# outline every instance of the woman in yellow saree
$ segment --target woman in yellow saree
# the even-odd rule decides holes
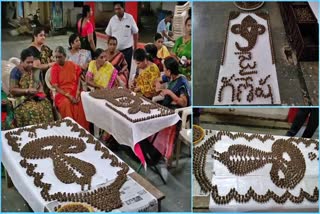
[[[90,62],[86,76],[86,80],[87,84],[95,88],[101,89],[106,88],[111,88],[117,85],[118,80],[118,72],[113,66],[110,62],[106,61],[107,56],[106,52],[102,49],[98,48],[94,53],[96,59]]]
[[[131,86],[132,89],[136,92],[140,92],[146,97],[150,99],[154,96],[158,95],[157,94],[155,86],[155,81],[160,77],[160,73],[159,69],[157,65],[149,61],[148,61],[146,52],[142,49],[136,49],[134,53],[134,59],[136,63],[137,67],[136,75],[135,78],[134,82]]]

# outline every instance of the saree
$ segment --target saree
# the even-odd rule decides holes
[[[106,88],[111,88],[116,85],[117,76],[118,72],[117,69],[115,69],[111,63],[107,62],[101,67],[98,70],[97,68],[96,61],[94,60],[89,63],[88,71],[86,75],[91,78],[92,78],[95,84],[101,87]]]
[[[47,64],[53,61],[51,59],[53,55],[53,51],[47,46],[42,44],[40,52],[35,46],[31,46],[27,49],[30,50],[34,58],[40,60],[40,63],[43,64]],[[50,90],[47,86],[45,82],[45,77],[47,70],[40,72],[40,79],[42,83],[45,94],[49,97],[50,93]]]
[[[144,69],[144,70],[139,73],[140,72],[137,72],[136,76],[136,85],[140,88],[142,95],[148,98],[151,98],[157,94],[155,86],[155,80],[159,78],[160,76],[160,72],[158,66],[153,63],[149,65]]]
[[[191,40],[189,40],[186,42],[183,41],[183,37],[179,37],[176,41],[172,51],[177,56],[180,58],[184,56],[188,59],[191,59]],[[180,66],[179,65],[179,70],[181,74],[185,75],[188,79],[191,79],[191,66],[186,67]]]
[[[178,124],[168,127],[160,131],[157,136],[153,143],[154,147],[164,156],[166,160],[169,160],[172,156],[174,148],[174,143],[178,135],[177,129],[178,130],[180,130],[180,122],[178,122]],[[170,81],[168,77],[164,76],[162,78],[163,82],[168,82],[168,89],[172,91],[173,93],[179,97],[183,94],[187,97],[188,102],[188,106],[190,105],[191,91],[187,78],[183,75],[179,75],[175,80]],[[167,94],[161,104],[172,109],[178,108],[182,106],[179,106],[175,105],[171,103],[173,99],[169,96]],[[149,140],[151,139],[150,137]]]
[[[129,71],[128,68],[124,70],[122,70],[125,65],[128,65],[122,52],[118,52],[118,53],[114,55],[114,56],[107,60],[118,70],[118,75],[121,82],[120,85],[124,87],[128,88],[129,75]]]
[[[14,120],[14,116],[13,107],[7,96],[7,95],[2,89],[1,91],[1,107],[2,105],[1,112],[1,119],[2,121],[1,126],[1,130],[6,130],[15,128]]]
[[[41,46],[41,51],[39,51],[35,46],[31,46],[27,49],[30,50],[32,53],[33,57],[39,60],[40,60],[41,64],[47,64],[51,62],[52,62],[51,57],[53,56],[53,52],[48,46],[44,45]]]
[[[15,97],[18,104],[14,111],[14,115],[16,127],[21,127],[43,123],[47,123],[54,120],[51,103],[47,98],[40,100],[36,100],[34,96],[21,96],[19,97]],[[38,88],[40,83],[38,78],[39,72],[35,71],[30,73],[20,71],[18,67],[16,67],[11,71],[10,80],[10,85],[18,86],[22,89],[34,88]]]
[[[57,63],[52,66],[51,75],[51,83],[52,85],[56,84],[59,88],[68,93],[75,98],[76,96],[81,72],[81,68],[72,62],[70,61],[65,61],[65,64],[62,66],[58,65]],[[66,97],[59,93],[57,93],[54,101],[60,113],[62,118],[68,117],[72,118],[84,128],[89,131],[89,124],[86,120],[81,100],[78,103],[74,104]]]
[[[71,61],[80,66],[84,66],[85,64],[90,62],[91,60],[91,52],[87,50],[83,49],[80,49],[77,53],[73,54],[72,54],[69,49],[67,52],[67,60]]]
[[[157,55],[157,57],[161,59],[165,59],[166,57],[170,56],[170,52],[168,50],[166,46],[162,45],[162,47],[158,50]]]
[[[187,105],[188,107],[191,103],[191,99],[190,101],[191,95],[191,89],[189,83],[187,79],[184,75],[179,74],[177,78],[175,80],[171,80],[171,81],[165,76],[162,77],[163,82],[168,82],[168,84],[167,89],[171,90],[176,96],[180,97],[181,95],[185,95],[187,98]],[[167,94],[162,102],[162,105],[173,109],[182,107],[174,104],[172,104],[172,98],[168,95]]]

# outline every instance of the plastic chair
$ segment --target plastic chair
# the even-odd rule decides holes
[[[175,10],[173,20],[172,30],[174,35],[174,39],[176,39],[184,35],[184,23],[185,21],[188,17],[188,11],[190,8],[190,3],[188,2],[181,6],[177,5],[175,6]]]
[[[175,110],[176,113],[182,113],[181,120],[182,120],[181,129],[180,129],[178,138],[176,142],[176,167],[178,167],[179,159],[181,151],[181,142],[182,142],[188,146],[190,147],[191,145],[191,128],[188,122],[188,116],[192,114],[192,107],[186,107],[184,108],[180,108]]]
[[[50,90],[52,94],[53,105],[53,109],[54,113],[56,116],[58,120],[62,119],[60,114],[56,106],[55,107],[55,103],[54,99],[56,94],[57,93],[55,88],[52,86],[51,81],[51,68],[49,68],[46,73],[45,76],[45,82],[48,87]]]
[[[13,63],[8,61],[2,60],[2,89],[8,96],[10,93],[10,75],[13,68],[17,66]],[[11,97],[8,97],[8,99],[12,104],[13,108],[15,108],[17,104],[16,99]]]

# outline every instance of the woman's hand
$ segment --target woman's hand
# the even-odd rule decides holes
[[[77,103],[77,99],[69,94],[68,92],[65,96],[72,102],[70,103],[76,104]]]
[[[162,89],[160,95],[164,96],[167,95],[171,96],[172,97],[173,92],[171,90],[167,89]]]
[[[76,94],[75,100],[76,98],[77,102],[80,102],[80,96],[81,92],[78,90]]]
[[[134,90],[134,92],[140,92],[141,91],[140,87],[135,87]]]
[[[27,94],[33,95],[39,92],[38,91],[38,90],[34,88],[28,88],[27,90]]]
[[[81,68],[83,71],[86,71],[88,68],[89,63],[86,63],[82,65]]]
[[[156,81],[155,84],[155,88],[157,92],[160,91],[161,91],[162,85],[159,81]]]
[[[49,68],[53,66],[55,63],[56,62],[52,62],[48,63]]]
[[[134,81],[129,81],[129,88],[130,90],[134,90],[135,86]]]

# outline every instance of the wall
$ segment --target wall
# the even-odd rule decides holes
[[[63,2],[63,25],[66,26],[67,24],[67,14],[69,9],[71,14],[70,13],[71,21],[70,19],[71,27],[75,27],[76,25],[77,19],[77,15],[82,13],[82,7],[74,7],[74,6],[73,2]]]
[[[31,14],[36,14],[36,11],[39,7],[39,2],[28,2],[26,3],[25,1],[24,6],[24,16],[26,17],[31,17],[27,15]]]

